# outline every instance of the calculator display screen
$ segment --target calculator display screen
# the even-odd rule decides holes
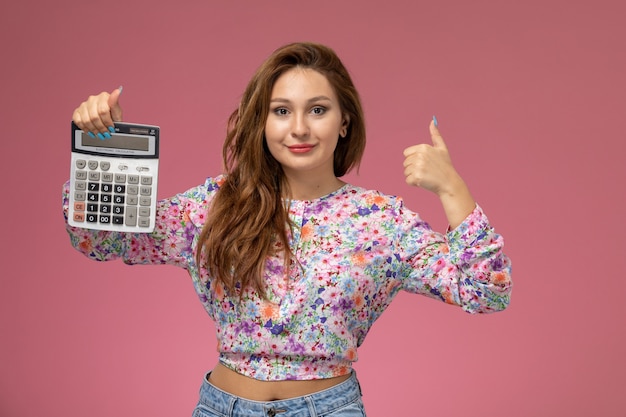
[[[121,149],[141,151],[149,151],[150,149],[149,137],[132,135],[118,134],[111,135],[111,138],[103,140],[97,138],[93,138],[84,132],[82,132],[81,138],[82,146],[86,147],[101,148]]]

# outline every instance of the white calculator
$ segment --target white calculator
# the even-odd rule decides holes
[[[125,232],[153,232],[155,225],[159,154],[159,126],[125,123],[115,123],[115,132],[110,134],[111,138],[101,139],[91,136],[72,123],[70,185],[68,222],[72,226],[90,229]]]

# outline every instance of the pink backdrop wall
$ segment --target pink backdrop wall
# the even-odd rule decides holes
[[[27,0],[4,5],[0,14],[1,63],[0,91],[2,199],[0,222],[2,237],[0,292],[0,416],[190,416],[203,373],[215,363],[214,327],[200,306],[186,272],[170,267],[127,267],[120,263],[99,264],[86,260],[69,246],[60,211],[60,190],[69,173],[69,122],[73,108],[89,94],[124,86],[125,120],[158,124],[162,127],[161,197],[183,190],[220,171],[220,148],[226,120],[254,69],[274,48],[291,41],[310,40],[329,44],[342,56],[362,94],[368,122],[369,145],[360,174],[349,176],[353,183],[401,195],[439,231],[446,227],[435,196],[404,185],[401,152],[408,145],[428,140],[427,123],[436,114],[457,167],[507,243],[516,285],[510,310],[496,315],[477,317],[422,297],[401,295],[371,331],[357,366],[370,416],[626,416],[624,215],[626,56],[625,6],[621,0],[466,1],[462,0],[358,2],[320,0],[313,2],[108,1],[104,2]]]

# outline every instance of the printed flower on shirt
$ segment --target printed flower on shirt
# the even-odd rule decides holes
[[[510,281],[511,281],[509,273],[506,271],[492,271],[491,273],[490,282],[503,287],[507,285],[510,285]]]
[[[357,357],[357,352],[356,348],[352,348],[354,347],[347,349],[345,353],[346,358],[351,361],[355,361]]]
[[[388,199],[388,198],[379,194],[371,194],[373,195],[368,195],[365,199],[366,202],[370,207],[375,206],[378,208],[382,207],[386,205],[387,205]]]
[[[91,253],[93,249],[92,243],[91,241],[87,239],[84,239],[80,241],[79,245],[79,249],[84,252],[87,253]]]
[[[211,285],[213,294],[214,294],[216,300],[221,302],[224,298],[225,294],[225,290],[223,285],[221,282],[214,280]]]
[[[279,306],[276,304],[265,300],[262,304],[260,309],[261,319],[265,322],[269,320],[276,320],[279,315]]]
[[[365,302],[365,300],[362,294],[358,293],[354,296],[353,300],[354,302],[354,306],[358,309],[362,308],[364,306]]]
[[[302,226],[301,231],[301,239],[304,243],[312,239],[314,230],[313,224],[309,222]]]
[[[351,261],[354,266],[362,268],[366,266],[368,261],[368,257],[366,253],[362,251],[361,251],[354,253],[351,257]]]
[[[432,265],[431,267],[433,271],[433,272],[437,273],[447,265],[447,263],[443,257],[441,257],[435,261]]]

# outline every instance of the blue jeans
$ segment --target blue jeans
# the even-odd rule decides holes
[[[221,390],[209,383],[207,373],[200,390],[200,399],[193,413],[193,417],[242,417],[246,416],[297,417],[366,417],[361,397],[361,388],[354,372],[349,379],[332,387],[309,395],[283,400],[265,402],[248,400],[230,394]]]

